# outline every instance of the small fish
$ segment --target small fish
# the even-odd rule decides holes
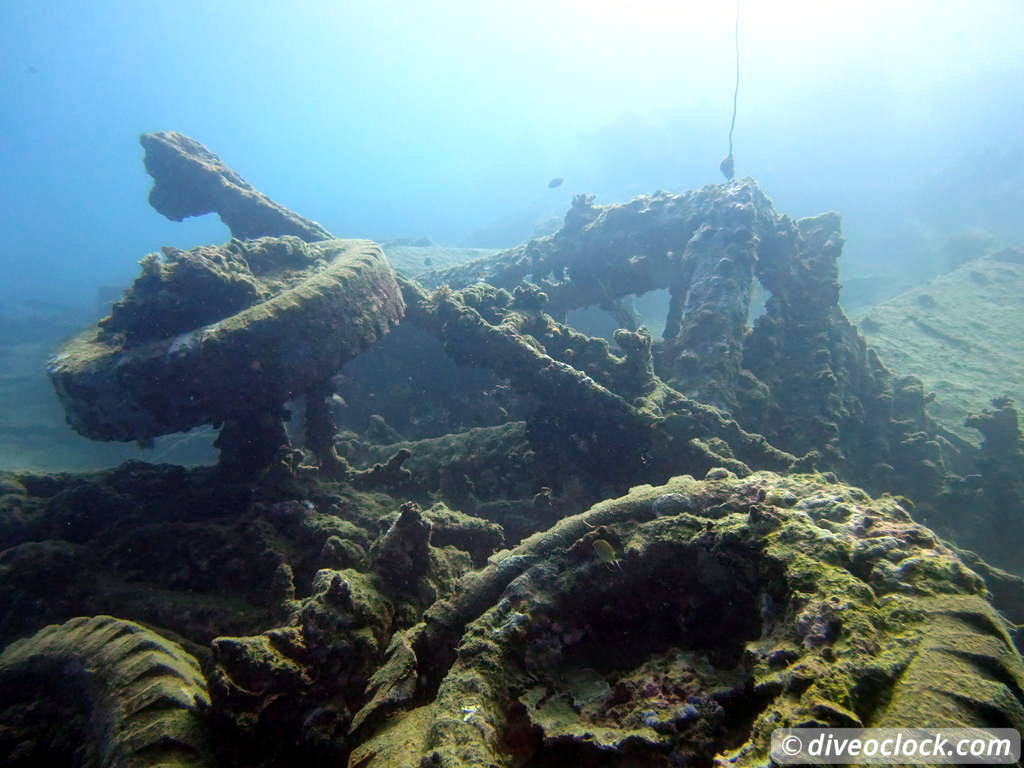
[[[564,179],[561,177],[556,177],[552,179],[547,184],[548,188],[557,188],[563,183]]]
[[[595,553],[600,561],[610,567],[615,567],[622,568],[616,556],[612,546],[606,539],[595,539],[592,543]]]

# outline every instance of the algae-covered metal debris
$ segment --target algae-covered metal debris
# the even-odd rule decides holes
[[[254,188],[199,142],[176,131],[159,131],[140,135],[140,141],[145,151],[144,161],[146,169],[155,181],[148,200],[154,209],[174,221],[215,211],[236,238],[250,239],[268,235],[293,235],[310,242],[329,239],[331,234],[320,225],[276,203]]]
[[[72,426],[82,435],[103,440],[141,440],[209,424],[221,426],[222,462],[261,470],[285,441],[282,424],[285,401],[307,393],[311,413],[328,395],[328,380],[345,363],[383,335],[401,318],[404,306],[391,270],[378,246],[367,241],[325,240],[307,245],[296,238],[265,238],[189,254],[172,253],[165,262],[154,256],[143,261],[143,273],[108,318],[69,342],[51,360],[49,373]],[[314,431],[328,414],[324,410],[320,421],[310,419],[311,435],[326,469],[339,462],[328,437]],[[181,310],[198,304],[207,315]]]
[[[0,709],[9,714],[18,708],[35,708],[41,693],[49,691],[54,710],[28,719],[30,728],[6,728],[0,739],[0,754],[20,765],[45,765],[58,761],[63,749],[70,747],[77,765],[123,766],[127,768],[210,768],[215,764],[204,717],[210,702],[204,678],[196,660],[173,642],[137,624],[107,616],[93,616],[46,627],[34,635],[12,643],[0,656]]]
[[[959,541],[964,524],[1020,531],[1022,442],[1016,408],[1003,396],[970,420],[985,437],[980,450],[949,435],[930,418],[921,381],[889,372],[838,307],[837,266],[843,238],[836,213],[795,221],[779,213],[751,179],[605,206],[578,195],[558,232],[464,266],[398,276],[374,242],[337,239],[257,192],[198,143],[175,133],[145,136],[155,206],[174,218],[217,209],[236,235],[229,244],[146,256],[140,277],[107,317],[55,354],[49,371],[73,426],[97,440],[141,440],[207,423],[221,427],[219,466],[188,468],[132,462],[92,475],[9,473],[0,478],[0,599],[0,687],[39,698],[0,698],[0,745],[38,743],[56,711],[67,712],[84,746],[56,740],[52,752],[67,764],[88,765],[93,754],[167,759],[234,768],[292,765],[368,768],[481,765],[765,765],[772,729],[788,725],[1024,727],[1024,664],[1015,646],[1024,616],[1024,580],[1008,571],[1024,564],[1008,546],[961,552],[922,522]],[[593,304],[628,322],[624,298],[658,288],[670,296],[661,339],[634,323],[598,339],[571,326],[569,312]],[[48,685],[84,673],[95,698],[47,704]],[[154,729],[142,740],[129,706],[121,706],[144,680]],[[113,657],[96,643],[106,636],[135,638],[140,654]],[[304,399],[305,440],[285,431],[286,410]],[[769,293],[763,315],[749,319],[756,291]],[[24,676],[33,658],[43,659],[42,680]],[[178,167],[193,186],[173,183]]]
[[[819,476],[780,476],[757,472],[744,479],[704,480],[677,478],[661,488],[641,487],[525,543],[516,551],[534,556],[466,614],[453,601],[436,605],[406,643],[419,650],[419,673],[436,682],[427,696],[411,697],[405,715],[356,749],[352,764],[396,768],[419,766],[422,755],[434,755],[434,764],[511,766],[560,760],[568,764],[669,765],[692,762],[738,765],[765,765],[771,729],[802,724],[822,727],[907,726],[916,723],[986,726],[996,717],[1021,727],[1024,710],[1009,690],[1024,681],[1024,667],[999,616],[986,602],[983,582],[892,499],[876,500]],[[594,558],[575,558],[558,544],[598,520],[625,541],[630,564],[613,578],[594,576]],[[650,509],[666,492],[701,499],[693,510],[656,518]],[[433,655],[447,643],[436,630],[457,616],[458,654]],[[516,632],[499,631],[511,616],[525,616]],[[973,660],[965,669],[961,650],[970,647]],[[782,507],[759,499],[786,499]],[[471,703],[474,717],[459,717]]]

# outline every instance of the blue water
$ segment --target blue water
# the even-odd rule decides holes
[[[227,238],[214,216],[175,225],[149,209],[137,135],[144,130],[176,129],[198,138],[261,190],[342,236],[421,236],[453,244],[504,215],[562,213],[574,193],[589,192],[608,202],[661,188],[679,190],[719,181],[718,164],[725,150],[733,83],[733,3],[427,2],[182,2],[146,5],[122,0],[5,0],[0,6],[2,175],[0,202],[6,218],[0,302],[35,298],[91,305],[98,284],[127,282],[140,257],[164,244],[184,247]],[[1012,142],[1024,116],[1019,85],[1024,74],[1024,6],[1017,0],[970,3],[757,3],[746,0],[742,7],[740,105],[736,135],[737,176],[754,175],[782,211],[801,216],[836,208],[846,216],[847,268],[886,240],[886,219],[898,219],[919,181],[969,155]],[[545,187],[554,175],[567,178],[558,190]]]

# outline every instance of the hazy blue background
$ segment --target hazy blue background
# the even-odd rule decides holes
[[[3,165],[0,206],[5,215],[0,304],[36,297],[91,306],[97,284],[130,281],[140,257],[162,245],[188,246],[227,238],[215,216],[175,225],[150,210],[137,134],[156,129],[178,129],[203,142],[257,187],[342,236],[424,235],[453,245],[502,216],[564,211],[573,193],[592,192],[608,202],[661,188],[679,190],[719,181],[718,164],[725,151],[733,84],[733,2],[572,2],[568,0],[341,2],[183,2],[144,4],[127,0],[0,1],[0,148]],[[742,80],[736,138],[736,174],[755,176],[782,211],[800,216],[837,208],[846,218],[848,265],[881,259],[890,222],[901,222],[917,184],[966,157],[1018,142],[1022,119],[1024,4],[1021,0],[832,2],[744,0],[742,7]],[[567,179],[558,191],[545,186],[554,175]]]

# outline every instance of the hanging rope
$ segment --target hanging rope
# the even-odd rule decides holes
[[[734,41],[735,53],[735,82],[733,108],[729,136],[729,153],[721,162],[720,169],[726,179],[731,180],[734,174],[733,137],[736,119],[740,73],[739,60],[739,48],[740,0],[736,0],[735,31]]]

